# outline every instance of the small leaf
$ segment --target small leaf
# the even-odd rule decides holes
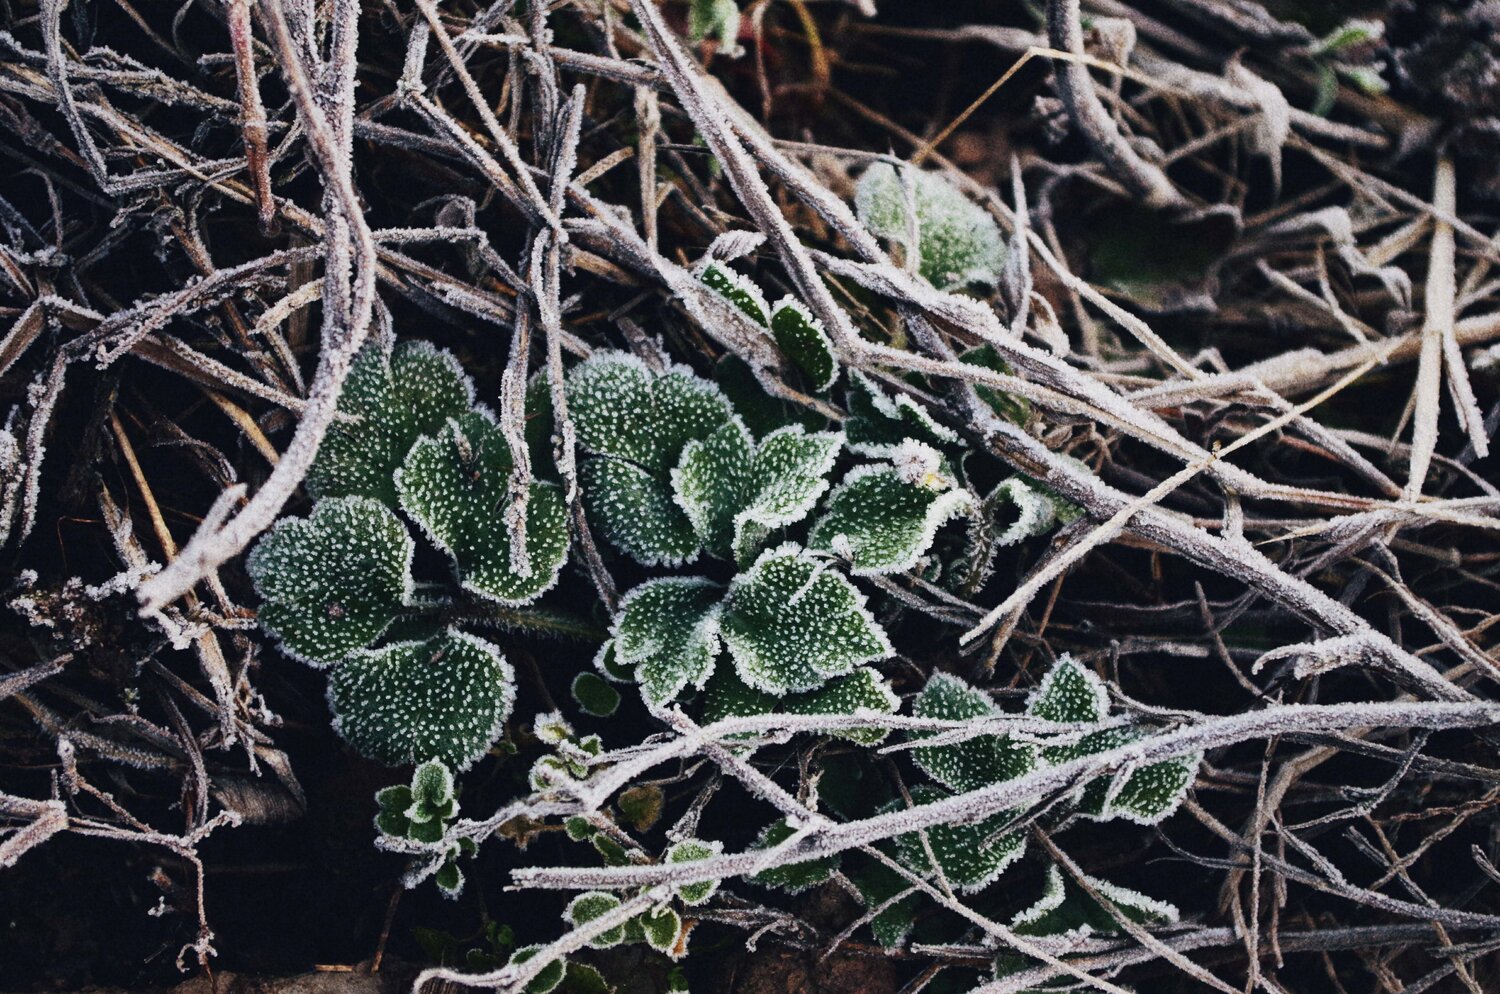
[[[660,819],[665,799],[662,788],[654,784],[646,784],[629,788],[621,792],[617,799],[616,804],[621,814],[638,831],[643,832],[648,830]]]
[[[839,367],[834,355],[832,345],[820,321],[797,300],[789,296],[777,302],[771,313],[770,326],[774,338],[784,354],[809,377],[815,392],[822,392],[831,388],[839,373]]]
[[[703,860],[722,854],[723,844],[716,840],[707,841],[694,838],[689,838],[676,843],[667,850],[664,857],[664,863],[673,864]],[[676,892],[683,903],[690,906],[701,904],[709,898],[718,888],[718,880],[708,880],[676,886]]]
[[[871,863],[850,876],[869,913],[883,907],[870,921],[870,928],[877,941],[887,949],[900,946],[912,930],[921,901],[921,893],[910,893],[896,901],[897,896],[912,889],[911,883],[889,867],[879,863]]]
[[[449,899],[455,899],[461,894],[464,883],[464,877],[456,862],[450,859],[444,862],[434,876],[434,880],[440,892]]]
[[[995,509],[995,519],[990,523],[996,546],[1007,546],[1044,534],[1060,524],[1071,522],[1081,515],[1081,510],[1058,497],[1045,487],[1024,477],[1015,476],[1001,482],[986,500],[986,506]],[[1001,517],[1000,509],[1008,507],[1014,509],[1014,516]]]
[[[367,496],[394,507],[397,501],[392,477],[417,439],[440,429],[450,417],[462,416],[473,402],[473,385],[451,354],[422,341],[406,341],[395,346],[387,356],[380,342],[372,342],[357,355],[341,390],[337,407],[339,413],[358,420],[336,420],[322,441],[304,483],[312,497]]]
[[[549,994],[559,986],[569,965],[565,959],[557,958],[547,964],[524,988],[525,994]],[[507,963],[517,965],[525,963],[534,957],[544,947],[540,945],[530,945],[516,949]]]
[[[949,744],[913,748],[913,759],[921,769],[935,780],[957,793],[968,792],[1029,773],[1037,767],[1040,758],[1036,745],[1018,741],[1007,735],[980,734]],[[952,675],[940,672],[934,674],[914,703],[913,712],[916,717],[959,722],[1000,715],[1001,711],[987,696]],[[921,740],[946,733],[918,732],[912,738]]]
[[[888,394],[872,379],[858,370],[851,370],[846,401],[849,416],[844,425],[849,447],[852,451],[872,457],[888,457],[904,440],[911,439],[935,447],[959,443],[958,433],[936,421],[925,407],[905,393]]]
[[[743,51],[737,40],[740,26],[740,13],[735,0],[692,0],[690,11],[690,36],[695,43],[711,38],[717,39],[720,43],[722,54],[730,58],[737,58]]]
[[[993,882],[1025,852],[1027,838],[1025,828],[1019,828],[1000,834],[1012,817],[1008,811],[971,824],[940,824],[925,829],[926,838],[943,876],[950,884],[970,893],[981,890]],[[926,876],[936,877],[919,833],[911,833],[896,837],[897,857],[908,867]],[[914,806],[934,803],[950,795],[930,785],[918,785],[910,790]]]
[[[1194,782],[1201,757],[1181,757],[1143,766],[1117,774],[1100,813],[1104,817],[1116,817],[1144,825],[1156,825],[1176,811]]]
[[[708,682],[702,722],[708,724],[730,717],[742,717],[776,713],[807,715],[890,715],[898,710],[900,701],[884,680],[873,669],[861,668],[846,676],[836,678],[818,689],[807,693],[776,697],[748,687],[730,669],[719,669]],[[866,745],[876,745],[888,735],[888,730],[880,728],[829,731],[829,733]]]
[[[361,754],[390,766],[436,758],[457,770],[464,770],[485,753],[501,733],[514,696],[513,671],[495,646],[474,636],[451,629],[426,642],[408,642],[356,653],[334,672],[328,688],[335,730]]]
[[[904,176],[888,163],[877,163],[867,168],[857,187],[855,205],[860,221],[873,233],[910,249],[911,227],[916,227],[919,273],[938,289],[957,289],[972,283],[994,285],[1004,261],[1005,245],[998,226],[989,213],[965,197],[944,175],[904,167]],[[912,184],[910,208],[903,177]],[[915,225],[908,224],[909,214],[914,208]]]
[[[570,901],[564,913],[565,920],[575,927],[583,925],[619,907],[621,902],[617,895],[599,891],[593,891],[579,894]],[[588,945],[594,948],[606,948],[620,944],[625,939],[625,927],[623,924],[608,930],[588,941]]]
[[[613,687],[597,674],[585,671],[576,675],[571,688],[572,696],[585,714],[596,717],[609,717],[615,713],[620,703],[620,695]]]
[[[264,601],[258,619],[267,630],[282,640],[282,647],[290,655],[313,666],[327,666],[372,643],[388,629],[412,594],[411,561],[415,546],[405,526],[387,507],[367,497],[321,499],[307,519],[283,518],[260,541],[247,559],[247,571]]]
[[[648,699],[657,703],[671,702],[687,685],[702,686],[712,672],[720,647],[720,619],[719,602],[723,589],[702,578],[667,577],[649,581],[633,589],[623,599],[613,629],[617,659],[621,665],[634,667],[636,677]]]
[[[668,906],[658,908],[638,916],[634,921],[639,923],[646,944],[659,952],[670,953],[675,947],[682,928],[682,921],[676,911]]]
[[[1036,903],[1015,915],[1010,924],[1011,929],[1021,935],[1080,938],[1096,933],[1113,934],[1123,931],[1116,917],[1074,881],[1067,878],[1055,863],[1048,867],[1044,894]],[[1174,906],[1120,886],[1091,877],[1086,877],[1090,886],[1113,905],[1124,918],[1138,925],[1170,924],[1179,920],[1179,910]]]
[[[457,809],[454,793],[454,781],[452,773],[442,762],[428,761],[418,766],[413,775],[410,791],[412,800],[406,813],[409,819],[414,822],[441,821],[453,817]]]
[[[754,322],[764,327],[768,326],[771,311],[761,290],[754,282],[718,260],[704,259],[698,266],[698,279],[725,298]]]
[[[1025,426],[1031,419],[1031,404],[1023,397],[1016,397],[990,386],[976,385],[975,391],[979,398],[1000,417],[1017,425]],[[960,357],[960,362],[1011,375],[1013,371],[990,344],[966,351]]]
[[[684,367],[674,367],[657,376],[637,357],[618,352],[598,353],[572,370],[568,380],[569,403],[581,447],[593,456],[580,466],[580,479],[589,515],[609,542],[645,565],[677,565],[694,559],[700,543],[688,519],[672,499],[669,476],[690,441],[705,439],[731,420],[734,411],[718,387],[695,376]]]
[[[864,597],[843,577],[796,545],[790,544],[764,552],[752,567],[734,580],[724,601],[719,629],[741,679],[752,688],[778,695],[811,690],[864,664],[887,657],[892,650],[886,635],[864,605]]]
[[[731,352],[720,359],[714,373],[715,379],[738,413],[756,438],[761,438],[773,431],[789,424],[800,424],[809,431],[817,431],[827,427],[828,420],[815,412],[768,393],[749,364]]]
[[[801,893],[827,880],[838,867],[840,858],[835,854],[817,859],[770,867],[757,873],[749,878],[752,882],[781,890],[793,895]],[[783,842],[794,834],[794,830],[783,820],[773,823],[762,831],[751,849],[768,849]]]
[[[1058,723],[1100,723],[1106,718],[1109,708],[1108,693],[1099,677],[1065,653],[1047,673],[1041,684],[1028,700],[1026,714]]]
[[[935,539],[939,528],[953,517],[972,513],[976,504],[968,491],[950,486],[937,468],[940,455],[928,446],[908,442],[897,451],[899,463],[860,466],[851,471],[829,497],[825,514],[815,522],[808,544],[847,558],[855,575],[874,575],[901,572],[914,568]],[[906,456],[906,452],[931,454],[928,461]]]
[[[688,443],[672,478],[675,495],[708,551],[721,558],[732,558],[743,564],[753,559],[756,549],[774,529],[790,526],[805,517],[828,486],[826,478],[836,459],[843,437],[837,433],[808,433],[798,424],[774,430],[757,445],[737,417],[707,439]]]
[[[569,541],[564,504],[559,486],[534,482],[529,489],[525,533],[527,571],[512,569],[511,537],[506,518],[513,461],[508,443],[491,414],[480,409],[448,422],[437,435],[422,438],[412,448],[395,479],[402,506],[422,527],[430,539],[456,561],[464,588],[505,605],[529,604],[555,585],[566,560]]]

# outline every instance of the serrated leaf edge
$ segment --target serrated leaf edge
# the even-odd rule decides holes
[[[915,567],[935,539],[937,531],[947,522],[960,515],[971,515],[978,506],[967,490],[955,487],[942,493],[929,506],[924,515],[921,539],[910,556],[892,565],[880,567],[858,567],[850,563],[850,573],[856,576],[886,575],[904,572]],[[826,506],[831,506],[852,484],[868,476],[889,474],[908,486],[921,486],[902,479],[898,470],[889,463],[872,463],[853,467],[827,497]],[[828,538],[828,547],[843,556],[839,548],[839,539],[844,537],[844,533],[838,533]],[[893,454],[899,446],[890,446],[888,454]]]

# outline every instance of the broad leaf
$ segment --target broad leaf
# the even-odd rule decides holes
[[[613,627],[615,654],[618,665],[632,668],[648,699],[659,704],[670,702],[689,684],[701,687],[711,674],[720,649],[720,600],[723,589],[702,578],[668,577],[646,582],[630,591],[623,599]]]
[[[567,922],[575,927],[583,925],[619,907],[622,902],[616,895],[606,892],[592,891],[580,894],[572,899],[565,910],[564,917]],[[625,927],[623,924],[606,931],[588,941],[588,945],[594,948],[606,948],[620,944],[625,938]]]
[[[464,588],[503,604],[518,605],[533,601],[555,584],[567,557],[569,542],[565,510],[560,488],[547,482],[530,485],[526,513],[524,570],[512,564],[511,534],[507,521],[512,454],[498,424],[486,410],[478,409],[450,422],[436,435],[423,438],[414,445],[396,477],[402,507],[456,563]]]
[[[945,744],[913,748],[913,757],[918,766],[932,778],[955,792],[964,793],[1032,772],[1040,762],[1038,748],[1030,743],[1018,741],[1009,736],[988,734],[975,735]],[[913,712],[916,717],[961,722],[1001,715],[1001,711],[987,696],[955,677],[945,673],[935,673],[914,703]],[[914,733],[914,738],[920,740],[951,734],[946,732]]]
[[[975,391],[979,398],[1000,417],[1017,425],[1025,426],[1031,420],[1031,403],[1023,397],[1014,396],[989,386],[976,385]],[[985,345],[965,352],[959,357],[961,362],[1009,375],[1014,371],[999,355],[992,345]]]
[[[777,302],[771,313],[770,326],[774,338],[784,354],[810,378],[814,391],[821,392],[831,388],[839,373],[839,367],[834,355],[832,345],[821,322],[794,298],[788,296]]]
[[[973,512],[974,500],[967,491],[954,486],[942,476],[936,451],[919,443],[905,443],[895,454],[903,461],[887,465],[865,465],[852,470],[830,496],[824,515],[816,521],[808,541],[813,548],[830,551],[849,560],[855,575],[877,575],[911,570],[931,545],[940,527],[953,517]],[[924,451],[931,454],[930,461],[920,458]]]
[[[846,401],[849,416],[844,425],[850,450],[869,456],[880,457],[890,455],[904,440],[911,439],[936,447],[956,444],[959,440],[957,433],[936,421],[924,406],[903,392],[888,394],[872,379],[862,372],[851,370]]]
[[[892,715],[898,710],[900,701],[880,675],[870,668],[861,668],[846,676],[839,677],[810,692],[777,697],[746,686],[731,669],[721,669],[708,681],[702,722],[707,724],[731,717],[744,717],[776,713],[807,715]],[[888,735],[888,729],[870,728],[829,732],[865,745],[876,745]]]
[[[379,341],[370,343],[356,358],[340,392],[338,411],[349,418],[335,421],[321,443],[314,462],[303,484],[314,498],[356,495],[374,498],[394,507],[397,500],[392,476],[419,437],[439,430],[450,417],[461,416],[473,403],[473,385],[451,354],[422,341],[406,341],[394,346],[388,357]]]
[[[1116,915],[1138,925],[1170,924],[1179,920],[1179,912],[1175,906],[1103,880],[1085,876],[1089,886],[1114,907],[1116,913],[1112,913],[1090,895],[1074,879],[1065,876],[1060,867],[1053,863],[1048,868],[1044,894],[1036,903],[1020,912],[1011,921],[1010,928],[1020,935],[1080,938],[1096,933],[1112,934],[1124,931]]]
[[[1100,723],[1107,717],[1109,706],[1108,695],[1103,683],[1096,675],[1065,653],[1051,668],[1028,700],[1027,715],[1059,723]]]
[[[610,717],[617,711],[621,699],[619,692],[602,677],[595,673],[584,671],[577,674],[571,686],[571,694],[583,713],[595,717]]]
[[[701,281],[726,299],[757,324],[768,327],[771,310],[762,291],[754,282],[718,260],[706,259],[698,265],[698,277]]]
[[[525,988],[525,994],[551,994],[561,983],[569,965],[565,959],[559,958],[547,964]],[[540,945],[530,945],[516,949],[507,963],[516,965],[523,964],[534,957],[544,947]]]
[[[850,875],[866,907],[866,913],[876,912],[870,922],[871,932],[882,947],[891,948],[901,945],[912,931],[922,900],[921,892],[912,892],[912,884],[904,877],[886,865],[872,862]]]
[[[672,845],[664,854],[664,862],[671,864],[697,861],[711,858],[722,853],[723,844],[716,840],[704,840],[689,838]],[[691,906],[700,904],[707,900],[718,888],[718,880],[708,880],[699,882],[684,884],[676,887],[677,894],[684,904]]]
[[[832,678],[891,654],[887,636],[864,605],[864,598],[848,580],[796,545],[789,544],[764,552],[752,567],[734,580],[725,599],[719,628],[741,679],[752,688],[777,695],[813,690]]]
[[[965,197],[948,179],[939,174],[906,167],[900,175],[891,164],[877,163],[868,168],[857,186],[855,205],[860,220],[872,233],[903,245],[907,251],[919,253],[919,273],[938,289],[957,289],[972,283],[995,284],[1004,261],[1005,245],[998,226],[989,213]],[[917,242],[915,247],[910,244],[914,228]],[[910,184],[910,200],[903,182]]]
[[[411,597],[413,584],[410,569],[414,546],[405,526],[385,505],[364,496],[320,500],[308,519],[283,518],[260,541],[247,559],[247,571],[264,601],[258,615],[262,625],[281,640],[284,651],[313,666],[327,666],[372,643],[385,632]]]
[[[659,376],[633,355],[617,352],[598,353],[574,369],[568,377],[568,400],[582,449],[593,456],[580,467],[580,480],[590,517],[611,544],[646,565],[678,565],[697,557],[700,543],[691,523],[673,500],[669,476],[690,441],[705,439],[731,420],[733,409],[716,385],[700,379],[683,367],[674,367]]]
[[[832,467],[843,439],[839,433],[809,433],[796,424],[773,431],[757,445],[737,417],[705,440],[689,442],[672,477],[674,493],[707,550],[716,556],[745,563],[752,559],[757,548],[774,529],[785,527],[804,518],[828,486],[826,476]]]
[[[1025,852],[1027,838],[1026,829],[1020,828],[1001,833],[1011,816],[1007,811],[976,823],[935,825],[922,832],[898,836],[895,841],[898,859],[914,871],[929,877],[937,877],[927,853],[929,846],[943,877],[949,884],[967,892],[975,892],[989,885]],[[914,806],[930,804],[949,796],[944,792],[929,785],[918,785],[910,790]]]
[[[815,859],[770,867],[755,874],[749,878],[752,882],[784,891],[791,894],[799,894],[827,880],[838,867],[840,861],[838,854]],[[794,830],[784,820],[773,823],[765,828],[751,847],[752,850],[769,849],[787,840],[794,834]]]
[[[456,770],[464,770],[485,753],[501,734],[515,694],[512,669],[495,646],[472,635],[451,629],[427,641],[402,643],[354,654],[333,672],[328,688],[336,731],[361,754],[390,766],[436,759]]]

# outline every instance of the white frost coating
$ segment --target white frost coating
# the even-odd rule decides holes
[[[1017,509],[1018,519],[996,534],[995,543],[1000,546],[1008,546],[1042,534],[1058,523],[1060,510],[1058,500],[1029,484],[1020,477],[1011,477],[1003,482],[996,488],[995,495],[1000,496]]]
[[[1070,654],[1064,653],[1046,674],[1036,689],[1027,698],[1026,713],[1061,722],[1102,722],[1108,714],[1110,705],[1107,689],[1096,673],[1076,661]]]
[[[717,259],[705,257],[693,268],[693,276],[728,300],[759,325],[768,327],[772,311],[760,287],[747,277]]]
[[[850,560],[853,575],[883,575],[911,570],[931,545],[941,527],[956,516],[973,514],[977,505],[969,491],[956,488],[937,493],[928,483],[909,482],[895,464],[865,464],[852,469],[828,497],[824,515],[814,524],[808,543],[813,547],[836,552],[842,551]],[[924,481],[932,480],[922,464],[907,463],[907,474],[920,470]]]

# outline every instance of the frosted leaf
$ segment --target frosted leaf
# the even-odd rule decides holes
[[[473,385],[452,354],[420,340],[398,343],[388,357],[378,341],[366,346],[354,360],[337,402],[338,412],[361,420],[335,422],[324,437],[304,484],[313,498],[355,495],[372,497],[394,507],[397,500],[392,476],[419,437],[439,430],[449,418],[462,415],[473,403]]]
[[[729,669],[720,669],[707,684],[702,723],[708,724],[730,717],[745,717],[776,713],[807,715],[892,715],[898,710],[900,701],[882,677],[871,668],[861,668],[848,675],[834,679],[818,689],[805,693],[776,697],[748,687]],[[829,732],[865,745],[875,745],[888,735],[887,729],[872,728]]]
[[[620,694],[604,678],[594,673],[585,671],[577,674],[571,686],[571,693],[583,713],[595,717],[611,717],[616,711],[620,703]]]
[[[932,778],[955,792],[962,793],[1021,776],[1034,770],[1040,761],[1037,746],[1004,735],[984,734],[948,744],[913,748],[913,757],[918,766]],[[985,695],[958,678],[945,673],[935,673],[913,704],[913,714],[917,717],[961,722],[1002,714],[1001,710]],[[913,738],[920,740],[940,733],[914,733]]]
[[[701,687],[711,674],[720,649],[720,587],[702,578],[666,577],[646,582],[625,595],[613,627],[616,657],[621,665],[634,667],[634,673],[648,699],[659,704],[670,702],[689,684]]]
[[[921,900],[920,893],[910,893],[898,900],[892,900],[913,887],[908,880],[884,864],[873,863],[850,875],[868,911],[883,907],[870,921],[871,932],[882,947],[891,948],[901,945],[914,927]]]
[[[840,859],[837,853],[817,859],[775,866],[762,871],[749,878],[752,882],[781,890],[793,895],[801,893],[827,880],[838,867]],[[771,824],[764,829],[749,849],[754,850],[771,848],[785,841],[794,834],[794,829],[783,820]]]
[[[1048,867],[1044,893],[1036,903],[1016,914],[1010,924],[1011,929],[1020,935],[1079,938],[1098,933],[1112,934],[1123,931],[1116,918],[1072,879],[1066,876],[1055,863]],[[1175,923],[1180,918],[1178,909],[1174,906],[1112,883],[1085,875],[1090,887],[1115,906],[1120,915],[1138,925],[1155,925]]]
[[[436,885],[443,896],[455,900],[462,892],[465,880],[462,872],[456,862],[450,859],[445,861],[438,869],[433,878]]]
[[[525,994],[550,994],[562,983],[568,964],[564,958],[557,958],[548,963],[525,987]],[[544,948],[541,944],[519,947],[510,957],[507,965],[520,965],[528,961]]]
[[[832,345],[821,322],[794,298],[787,296],[777,302],[771,312],[770,327],[773,336],[783,353],[808,376],[815,391],[820,392],[830,389],[840,373]]]
[[[754,322],[764,327],[769,326],[771,311],[763,292],[753,281],[715,259],[705,259],[698,267],[697,273],[699,280],[725,298]]]
[[[757,548],[773,530],[801,521],[828,487],[826,477],[835,462],[842,440],[841,434],[828,432],[810,433],[797,424],[772,431],[757,446],[741,421],[737,417],[707,439],[688,443],[672,479],[675,496],[709,553],[744,564],[752,559]]]
[[[319,500],[308,519],[283,518],[258,543],[247,559],[247,571],[264,602],[259,611],[259,623],[279,639],[285,652],[310,665],[324,667],[373,642],[387,630],[412,594],[410,567],[414,544],[405,526],[383,503],[362,496]]]
[[[1145,825],[1157,824],[1176,811],[1195,780],[1201,757],[1181,757],[1142,766],[1116,774],[1104,795],[1095,816],[1100,819],[1119,818]]]
[[[581,447],[592,456],[580,468],[580,479],[589,515],[609,542],[646,565],[677,565],[697,557],[700,545],[691,523],[671,497],[670,476],[688,442],[705,439],[731,420],[733,409],[718,387],[695,376],[684,367],[674,367],[659,376],[633,355],[604,351],[574,368],[568,379],[569,404]]]
[[[844,424],[850,450],[876,458],[888,455],[904,440],[911,439],[936,447],[959,443],[959,436],[953,430],[937,422],[925,407],[905,393],[888,394],[872,379],[860,371],[850,370],[846,405],[849,415]]]
[[[828,427],[828,419],[810,410],[768,393],[748,363],[734,354],[725,354],[716,365],[715,379],[736,410],[756,438],[762,438],[772,431],[790,424],[800,424],[812,432]]]
[[[1005,247],[999,227],[987,211],[968,199],[941,174],[908,168],[904,171],[911,184],[920,274],[938,289],[957,289],[972,283],[995,284],[1004,261]],[[902,176],[889,163],[877,163],[869,167],[859,181],[854,204],[860,221],[873,233],[909,248],[908,202]]]
[[[1013,476],[1000,484],[988,499],[988,504],[996,510],[996,518],[991,524],[997,546],[1007,546],[1044,534],[1060,524],[1075,520],[1080,514],[1079,509],[1032,481],[1020,476]],[[1013,515],[1000,516],[1003,508],[1013,509]]]
[[[564,913],[565,920],[575,927],[582,925],[612,911],[622,903],[616,895],[599,891],[593,891],[579,894],[570,901]],[[589,940],[587,944],[594,948],[606,948],[620,944],[625,938],[625,927],[623,924],[608,930]]]
[[[983,889],[993,882],[1025,852],[1027,838],[1026,829],[1019,828],[1000,834],[1011,817],[1005,812],[979,822],[970,824],[940,824],[925,829],[926,838],[944,878],[953,886],[970,893]],[[936,877],[920,835],[912,833],[898,836],[895,841],[898,860],[910,868],[928,877]],[[910,790],[914,806],[930,804],[950,796],[937,788],[920,784]]]
[[[362,755],[393,766],[437,758],[455,770],[466,769],[481,757],[500,735],[514,697],[514,672],[494,645],[467,633],[450,629],[428,640],[399,643],[353,654],[331,674],[328,693],[335,730]]]
[[[614,639],[612,638],[604,642],[596,653],[593,661],[596,670],[608,680],[620,683],[627,683],[634,682],[634,675],[633,668],[620,662],[617,655]]]
[[[864,605],[864,598],[849,581],[797,546],[789,544],[764,552],[750,569],[735,578],[724,601],[719,628],[741,679],[751,687],[777,696],[815,689],[831,678],[851,672],[860,665],[887,657],[892,650],[887,636]]]
[[[975,394],[1001,418],[1023,427],[1029,422],[1031,414],[1031,403],[1023,397],[1014,396],[990,386],[975,385]],[[965,352],[960,357],[961,362],[998,372],[1012,374],[1013,370],[999,355],[992,345],[985,345]]]
[[[704,860],[721,854],[723,850],[722,842],[715,840],[704,840],[689,838],[675,844],[668,849],[663,857],[666,864],[674,864]],[[718,888],[718,880],[709,880],[679,885],[675,888],[679,898],[687,905],[692,906],[700,904],[707,900]]]
[[[417,824],[450,819],[456,814],[457,804],[454,794],[454,781],[452,773],[443,763],[435,760],[423,763],[415,770],[410,787],[412,802],[405,814],[410,821]]]
[[[931,545],[940,527],[955,516],[973,513],[975,504],[968,491],[950,486],[936,470],[915,475],[907,463],[895,462],[887,465],[860,466],[851,471],[829,497],[824,515],[815,522],[809,538],[810,546],[848,557],[855,575],[874,575],[911,570]],[[907,443],[898,449],[897,456],[919,443]],[[921,446],[936,457],[935,450]]]
[[[668,906],[664,906],[646,912],[632,920],[630,925],[638,928],[645,943],[659,952],[670,954],[676,946],[682,927],[682,920],[675,910]]]
[[[1031,695],[1027,704],[1027,715],[1059,723],[1100,723],[1108,715],[1109,703],[1107,691],[1098,676],[1065,653],[1045,675],[1041,684]]]
[[[504,516],[513,461],[509,445],[489,412],[479,409],[447,423],[437,435],[422,438],[412,448],[395,480],[403,509],[422,527],[430,539],[455,560],[464,588],[502,604],[517,605],[532,602],[555,584],[566,560],[569,541],[565,510],[560,488],[550,483],[535,483],[530,486],[525,531],[529,575],[524,576],[511,568],[511,535]]]

